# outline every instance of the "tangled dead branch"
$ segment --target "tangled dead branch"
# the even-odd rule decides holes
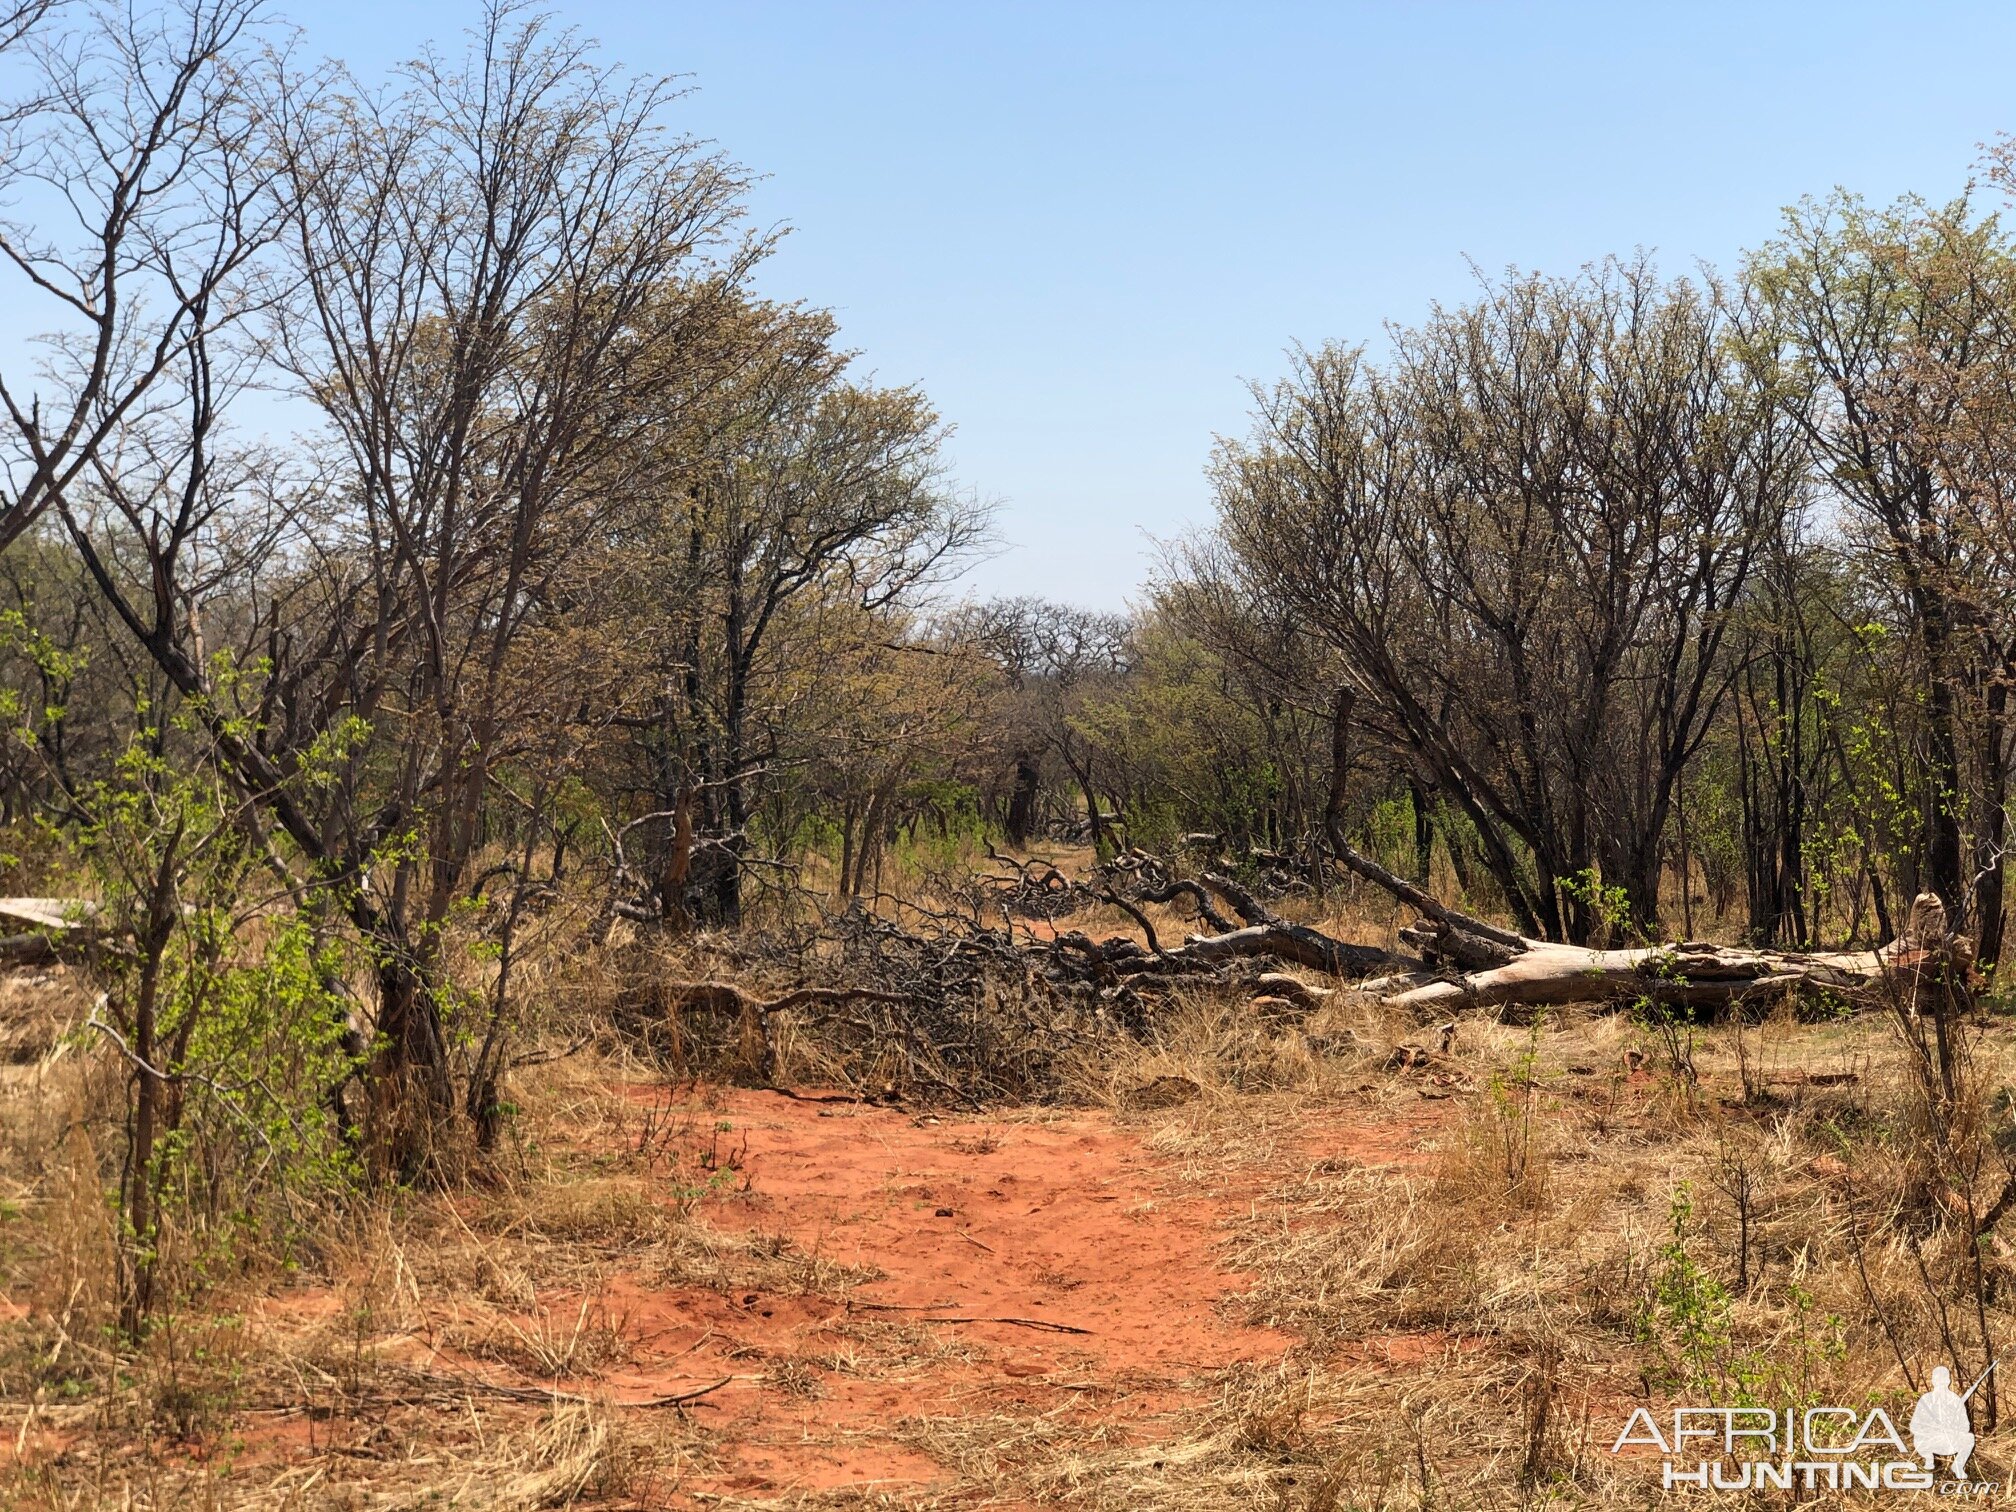
[[[777,1016],[791,1011],[817,1019],[829,1016],[833,1011],[860,1003],[903,1004],[909,1000],[903,993],[856,987],[800,987],[770,998],[761,998],[730,982],[712,980],[667,984],[667,996],[675,1024],[692,1012],[710,1012],[733,1016],[739,1036],[751,1052],[754,1068],[767,1081],[776,1074],[776,1048],[773,1024]]]
[[[1454,909],[1350,850],[1345,864],[1415,908],[1423,918],[1400,932],[1416,957],[1347,941],[1282,917],[1231,876],[1211,871],[1189,879],[1152,856],[1104,872],[1099,886],[1067,881],[1041,863],[1012,863],[1011,896],[1033,900],[1065,893],[1114,906],[1133,920],[1139,935],[1034,930],[1019,924],[1015,907],[941,913],[909,904],[907,926],[859,907],[790,935],[723,937],[706,973],[672,972],[660,958],[646,1011],[633,1016],[657,1055],[686,1069],[709,1067],[773,1082],[787,1061],[881,1096],[922,1096],[974,1103],[1055,1095],[1064,1058],[1114,1036],[1152,1036],[1170,992],[1198,986],[1243,993],[1260,1015],[1291,1020],[1315,1011],[1332,991],[1280,971],[1285,964],[1351,983],[1423,1018],[1446,1019],[1455,1010],[1579,1002],[1656,1003],[1711,1015],[1788,996],[1856,1003],[1881,990],[1892,998],[1963,986],[1972,948],[1950,932],[1936,898],[1920,898],[1907,932],[1879,951],[1828,953],[1766,951],[1693,942],[1601,950],[1528,939]],[[1143,907],[1179,898],[1190,900],[1210,930],[1168,944]],[[787,972],[795,984],[765,991],[725,979],[775,980]]]
[[[993,862],[1012,869],[1011,874],[983,874],[973,879],[975,890],[981,895],[975,906],[983,903],[1009,917],[1051,920],[1071,914],[1089,905],[1098,895],[1096,890],[1065,876],[1054,864],[1036,859],[1020,860],[996,851],[990,843],[986,853]]]
[[[1272,1018],[1307,1015],[1327,993],[1277,969],[1285,963],[1341,978],[1420,965],[1281,918],[1229,877],[1208,872],[1203,880],[1163,881],[1156,890],[1193,899],[1216,932],[1165,944],[1139,903],[1114,886],[1071,886],[1130,915],[1141,935],[1096,938],[1074,929],[1047,936],[997,912],[956,913],[906,907],[904,924],[858,907],[799,932],[715,937],[685,944],[682,958],[642,940],[619,1021],[669,1065],[773,1080],[787,1061],[800,1073],[821,1070],[873,1094],[945,1096],[967,1102],[1044,1098],[1060,1089],[1062,1058],[1110,1037],[1151,1035],[1169,993],[1197,985],[1244,993]],[[801,984],[764,990],[742,984],[787,974]],[[1046,892],[1059,890],[1045,874],[1016,867]],[[710,954],[706,971],[692,971],[694,950]],[[802,985],[810,973],[823,985]]]

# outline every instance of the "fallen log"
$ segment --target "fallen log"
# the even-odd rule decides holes
[[[1927,993],[1964,992],[1973,957],[1971,940],[1950,931],[1944,906],[1934,894],[1921,894],[1914,902],[1907,930],[1881,949],[1843,952],[1784,951],[1696,942],[1602,949],[1523,938],[1436,904],[1436,915],[1399,933],[1419,950],[1432,971],[1385,977],[1361,984],[1391,1006],[1426,1015],[1467,1007],[1633,1001],[1712,1012],[1789,997],[1859,1003],[1883,997],[1913,1010]],[[1427,895],[1351,852],[1347,864],[1412,903]]]
[[[1217,936],[1189,936],[1183,945],[1166,953],[1163,959],[1180,963],[1212,964],[1241,958],[1268,958],[1292,963],[1354,980],[1396,964],[1396,957],[1381,949],[1344,942],[1307,927],[1278,921],[1271,923],[1258,923]],[[1141,969],[1156,969],[1151,964]]]
[[[11,965],[29,965],[48,963],[60,957],[52,935],[44,933],[24,933],[0,936],[0,963]]]
[[[88,899],[59,897],[0,897],[0,927],[28,925],[27,930],[0,934],[0,964],[19,965],[42,964],[65,957],[77,958],[89,944],[102,939],[96,924],[100,906]]]
[[[1400,928],[1397,933],[1402,941],[1414,947],[1425,959],[1469,971],[1487,970],[1509,964],[1523,952],[1523,942],[1516,944],[1486,938],[1458,925],[1440,925],[1432,923],[1418,923]]]
[[[76,930],[89,924],[99,911],[98,905],[90,900],[71,897],[0,897],[0,921],[28,925],[35,928],[61,932]]]
[[[1313,1012],[1324,1006],[1334,995],[1333,989],[1315,987],[1288,973],[1263,973],[1255,983],[1256,989],[1268,998],[1284,1002],[1305,1013]]]
[[[1929,964],[1933,952],[1806,954],[1716,948],[1663,946],[1602,950],[1535,941],[1505,964],[1428,982],[1385,995],[1389,1005],[1428,1014],[1462,1006],[1537,1005],[1632,999],[1673,1006],[1715,1007],[1768,999],[1790,992],[1856,996],[1894,975],[1891,968]]]
[[[1228,876],[1206,872],[1201,882],[1184,879],[1156,888],[1136,888],[1125,894],[1109,886],[1101,896],[1130,915],[1146,940],[1146,947],[1122,936],[1096,941],[1077,931],[1060,933],[1047,945],[1070,953],[1096,972],[1111,978],[1167,977],[1210,972],[1233,961],[1272,960],[1305,967],[1342,978],[1357,979],[1379,971],[1420,967],[1423,963],[1379,948],[1348,942],[1278,916]],[[1188,896],[1198,907],[1200,919],[1216,932],[1189,934],[1181,945],[1164,948],[1154,927],[1136,904]],[[1224,899],[1240,922],[1237,926],[1211,904],[1212,892]]]
[[[1378,948],[1339,940],[1321,931],[1283,919],[1254,898],[1245,888],[1223,874],[1206,872],[1202,883],[1225,900],[1244,926],[1236,929],[1202,902],[1202,890],[1194,883],[1184,885],[1198,893],[1202,913],[1221,932],[1211,935],[1189,935],[1181,947],[1156,953],[1162,965],[1144,969],[1179,969],[1190,964],[1213,964],[1241,958],[1272,958],[1346,978],[1362,978],[1376,971],[1420,964]]]
[[[1228,932],[1235,927],[1230,920],[1217,911],[1203,886],[1195,880],[1179,879],[1163,887],[1140,887],[1133,892],[1134,902],[1169,903],[1179,896],[1188,896],[1195,904],[1200,919],[1218,932]]]

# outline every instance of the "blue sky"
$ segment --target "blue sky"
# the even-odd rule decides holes
[[[576,1],[557,9],[632,68],[692,75],[683,122],[765,177],[752,198],[757,220],[795,228],[760,280],[766,292],[832,307],[865,366],[886,382],[919,382],[958,429],[952,459],[963,483],[1000,501],[1005,551],[972,574],[974,592],[1034,592],[1113,608],[1134,591],[1149,563],[1148,533],[1165,536],[1210,517],[1203,467],[1214,435],[1243,429],[1246,379],[1276,376],[1289,343],[1367,339],[1471,288],[1470,263],[1561,271],[1642,244],[1677,272],[1702,257],[1724,265],[1771,233],[1782,205],[1840,183],[1881,199],[1909,189],[1943,197],[1962,187],[1982,141],[2016,124],[2016,6],[1828,3],[1719,5],[1585,4],[815,4]],[[474,15],[462,0],[279,0],[315,46],[372,73],[430,36],[449,41]]]

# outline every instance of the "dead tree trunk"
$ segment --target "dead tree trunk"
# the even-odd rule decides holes
[[[1425,970],[1365,982],[1362,989],[1380,994],[1390,1005],[1426,1014],[1444,1014],[1455,1008],[1613,1001],[1643,1001],[1712,1012],[1783,996],[1826,997],[1852,1002],[1878,995],[1910,1003],[1923,993],[1963,984],[1974,959],[1971,939],[1951,933],[1944,904],[1930,892],[1915,899],[1907,929],[1878,950],[1828,953],[1723,947],[1696,941],[1622,949],[1595,949],[1526,938],[1458,913],[1346,846],[1339,851],[1346,865],[1424,913],[1425,923],[1402,930],[1402,939],[1420,951]]]

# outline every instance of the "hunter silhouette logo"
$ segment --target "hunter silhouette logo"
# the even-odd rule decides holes
[[[1967,1403],[1998,1365],[1993,1360],[1963,1393],[1953,1390],[1951,1370],[1937,1366],[1908,1421],[1909,1445],[1884,1408],[1811,1407],[1803,1409],[1676,1407],[1664,1422],[1646,1408],[1634,1409],[1612,1448],[1613,1454],[1639,1446],[1662,1454],[1661,1483],[1666,1490],[1848,1490],[1939,1491],[1943,1494],[1984,1495],[1998,1491],[1998,1484],[1967,1479],[1976,1440]],[[1940,1481],[1935,1472],[1940,1459],[1949,1462],[1948,1478]]]
[[[1965,1393],[1955,1394],[1951,1388],[1951,1372],[1942,1365],[1932,1372],[1930,1389],[1919,1398],[1909,1423],[1913,1446],[1930,1472],[1937,1457],[1950,1457],[1952,1478],[1963,1481],[1975,1441],[1966,1402],[1997,1366],[1993,1360]]]

